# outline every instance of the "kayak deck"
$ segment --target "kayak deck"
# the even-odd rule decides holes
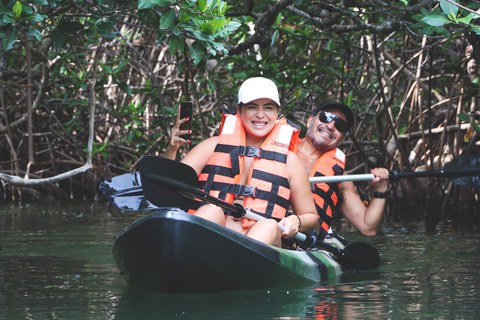
[[[148,291],[168,293],[207,293],[231,290],[271,288],[281,286],[309,284],[331,278],[342,272],[340,265],[325,251],[294,251],[267,245],[214,223],[187,213],[177,208],[159,208],[159,210],[142,217],[125,228],[118,236],[114,244],[113,253],[119,269],[129,287]]]

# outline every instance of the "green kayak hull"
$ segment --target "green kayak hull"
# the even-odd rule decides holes
[[[119,269],[129,287],[145,291],[164,293],[209,293],[232,290],[244,290],[263,289],[284,286],[311,284],[333,278],[343,271],[332,255],[325,251],[301,251],[284,249],[270,246],[206,220],[187,213],[177,208],[161,208],[141,218],[125,228],[118,236],[113,246],[113,254]]]

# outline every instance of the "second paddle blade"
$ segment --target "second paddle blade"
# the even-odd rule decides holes
[[[352,270],[370,270],[377,269],[380,265],[380,257],[378,251],[372,246],[367,243],[363,242],[355,242],[347,245],[342,251],[340,255],[337,259],[342,266],[343,271]]]
[[[140,162],[140,170],[143,190],[147,199],[156,206],[163,207],[177,207],[183,210],[187,210],[191,207],[194,200],[188,198],[184,196],[177,190],[173,189],[167,185],[161,183],[160,179],[153,179],[152,176],[169,179],[172,179],[189,186],[199,188],[199,184],[197,174],[193,168],[183,163],[168,159],[154,156],[144,156]]]

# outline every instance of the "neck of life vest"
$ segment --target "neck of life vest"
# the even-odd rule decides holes
[[[218,142],[214,152],[199,177],[202,186],[205,192],[231,203],[238,197],[244,197],[244,208],[266,217],[272,217],[280,219],[284,218],[289,207],[290,189],[286,163],[289,150],[296,151],[298,139],[299,129],[288,124],[285,119],[277,120],[272,130],[259,148],[250,147],[245,145],[246,135],[242,120],[238,115],[224,115]],[[243,172],[244,157],[253,157],[253,162],[248,175],[247,184],[238,184]]]
[[[314,200],[321,225],[319,238],[323,240],[328,233],[330,228],[333,216],[333,211],[338,201],[340,183],[312,183],[311,186]],[[317,161],[309,175],[309,177],[344,175],[345,163],[345,154],[340,149],[336,148],[323,154]]]

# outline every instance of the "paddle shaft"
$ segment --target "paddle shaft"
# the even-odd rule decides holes
[[[469,176],[480,176],[480,167],[467,167],[465,168],[449,169],[433,170],[429,171],[407,172],[399,172],[392,170],[389,175],[389,180],[395,181],[399,179],[412,178],[441,177],[451,178]],[[310,177],[309,179],[311,183],[338,183],[346,181],[369,181],[376,177],[374,174],[356,174],[354,175],[324,176],[314,177]]]
[[[461,156],[451,161],[445,169],[428,171],[408,172],[399,172],[392,170],[389,176],[389,180],[395,181],[399,179],[412,178],[439,177],[454,178],[472,176],[480,176],[480,167],[473,163],[464,164],[466,156]],[[135,172],[118,176],[103,182],[100,186],[101,191],[107,196],[113,198],[121,196],[136,196],[136,193],[142,192],[142,185],[139,173]],[[375,174],[356,174],[352,175],[327,176],[309,177],[310,183],[338,183],[346,181],[369,181],[375,178]],[[452,181],[457,184],[462,184],[457,181]],[[453,168],[448,168],[449,165],[453,165]]]

